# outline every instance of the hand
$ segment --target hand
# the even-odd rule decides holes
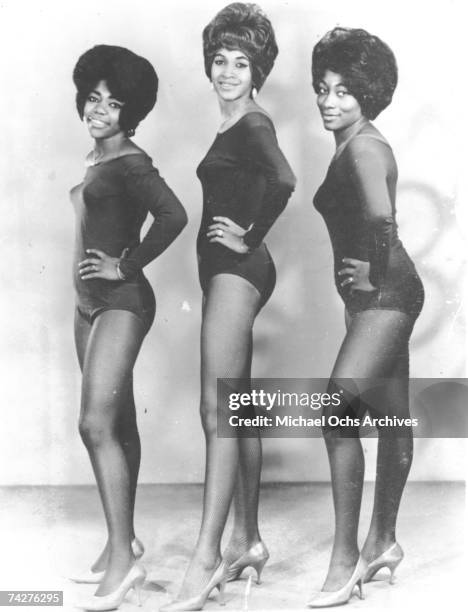
[[[377,289],[370,282],[369,278],[370,264],[368,261],[364,261],[348,258],[343,258],[342,262],[347,266],[338,271],[338,276],[348,276],[340,283],[341,287],[350,286],[351,291],[356,290],[371,292]]]
[[[121,259],[119,258],[111,257],[102,251],[95,249],[87,249],[86,253],[92,255],[78,264],[80,276],[82,280],[94,279],[99,278],[113,281],[117,281],[121,280],[117,273],[117,265]]]
[[[216,216],[212,218],[214,222],[208,229],[207,236],[210,240],[210,242],[217,242],[238,253],[243,254],[247,253],[249,251],[249,247],[244,243],[243,238],[247,231],[228,218],[226,217]]]

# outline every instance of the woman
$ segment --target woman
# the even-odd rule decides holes
[[[217,378],[243,379],[231,381],[234,391],[248,390],[252,356],[252,328],[257,315],[272,293],[275,283],[275,267],[263,239],[286,204],[295,184],[294,176],[278,145],[272,120],[255,101],[255,97],[273,66],[278,51],[271,23],[255,4],[233,3],[221,10],[203,31],[205,70],[218,99],[222,121],[214,142],[197,170],[203,189],[203,214],[197,242],[200,281],[204,295],[201,337],[201,418],[206,440],[206,474],[202,523],[195,551],[186,574],[178,599],[161,609],[165,611],[201,609],[213,588],[239,576],[245,567],[252,566],[257,570],[258,579],[269,554],[260,537],[257,522],[258,498],[261,463],[261,443],[256,430],[248,431],[241,437],[217,437],[217,417],[224,420],[223,401],[217,416]],[[220,543],[233,495],[234,499],[234,529],[221,563]]]
[[[90,571],[75,581],[100,583],[95,595],[83,605],[88,610],[108,610],[118,606],[128,590],[141,584],[145,575],[144,569],[134,563],[143,553],[143,547],[135,537],[133,519],[135,497],[140,460],[140,446],[133,393],[132,371],[142,342],[152,323],[155,312],[154,293],[141,270],[169,246],[186,224],[186,214],[181,204],[159,175],[147,154],[130,140],[137,126],[155,105],[158,81],[155,71],[147,60],[124,48],[99,44],[80,56],[72,77],[77,89],[76,102],[78,112],[94,141],[94,146],[86,161],[87,169],[83,182],[72,189],[71,195],[77,218],[74,276],[76,295],[75,335],[78,357],[83,376],[81,410],[79,428],[93,467],[103,506],[108,532],[108,540],[104,550]],[[155,220],[140,243],[140,230],[149,210]]]
[[[371,122],[390,103],[397,81],[397,67],[392,51],[378,38],[361,29],[334,28],[314,48],[312,62],[313,84],[325,129],[334,132],[336,151],[324,182],[316,194],[314,203],[327,225],[334,254],[336,287],[346,307],[346,335],[338,355],[330,380],[331,391],[344,390],[343,402],[338,410],[326,412],[325,417],[362,416],[362,408],[369,409],[373,416],[408,417],[408,345],[413,326],[423,304],[423,288],[414,266],[398,238],[395,217],[397,169],[391,148]],[[309,603],[309,607],[324,607],[348,602],[356,584],[361,588],[381,567],[389,567],[392,576],[404,553],[395,538],[395,527],[400,500],[412,460],[412,430],[402,428],[392,435],[385,429],[379,430],[378,451],[374,506],[370,529],[360,554],[357,539],[364,470],[364,459],[357,426],[343,429],[328,420],[324,433],[330,463],[336,528],[329,570],[321,592]],[[371,386],[377,377],[386,381],[369,405],[356,409],[359,397],[351,388],[363,383]]]

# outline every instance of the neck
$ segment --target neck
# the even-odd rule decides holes
[[[246,113],[249,108],[255,104],[252,99],[249,97],[237,100],[231,101],[225,101],[219,98],[219,104],[222,118],[223,122],[228,122],[241,116]]]
[[[122,132],[120,132],[109,138],[102,138],[94,140],[94,152],[96,156],[103,157],[113,157],[118,156],[123,147],[124,143],[128,140],[127,136]]]
[[[362,117],[351,125],[341,130],[335,130],[334,134],[336,146],[337,148],[342,144],[352,137],[355,133],[359,131],[364,124],[368,123],[368,120],[364,117]]]

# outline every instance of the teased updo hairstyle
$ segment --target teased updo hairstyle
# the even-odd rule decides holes
[[[211,81],[211,71],[213,60],[217,52],[222,48],[230,50],[240,49],[248,57],[251,66],[253,86],[259,91],[271,70],[278,53],[278,49],[272,25],[270,21],[257,4],[236,2],[223,8],[203,30],[203,46],[205,69],[207,76]]]
[[[153,67],[148,60],[123,47],[107,45],[97,45],[85,52],[79,59],[73,71],[73,80],[77,89],[76,104],[79,116],[83,119],[85,101],[89,94],[101,80],[105,81],[110,92],[117,99],[125,104],[120,111],[119,122],[120,128],[129,136],[133,135],[135,130],[139,123],[151,110],[154,106],[156,101],[158,85],[158,77]]]
[[[314,90],[318,93],[320,82],[327,70],[340,74],[348,90],[359,102],[363,115],[369,119],[375,119],[390,103],[397,84],[398,74],[396,61],[393,53],[386,43],[377,37],[362,29],[336,27],[325,35],[314,47],[312,57],[312,73]]]

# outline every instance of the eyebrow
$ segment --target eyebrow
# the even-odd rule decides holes
[[[236,60],[243,59],[247,61],[248,62],[249,60],[247,56],[243,55],[240,55],[235,57]],[[225,58],[227,57],[226,55],[221,52],[219,52],[215,54],[215,57],[218,56]]]
[[[112,94],[109,96],[109,100],[111,100],[123,105],[124,104],[126,104],[123,101],[118,98],[114,97]],[[87,95],[93,94],[98,95],[96,96],[102,97],[102,95],[99,91],[95,90],[93,90]]]

